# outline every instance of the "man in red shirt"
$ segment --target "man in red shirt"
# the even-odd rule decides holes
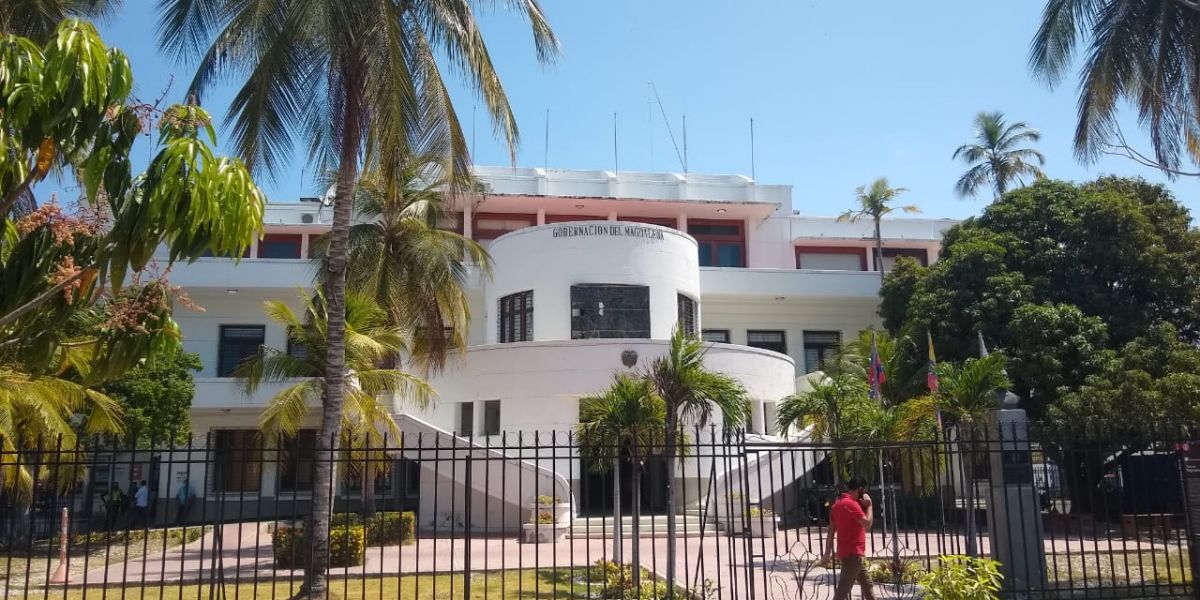
[[[873,520],[872,500],[866,492],[864,482],[852,479],[847,486],[847,491],[840,496],[830,509],[830,529],[823,562],[830,563],[834,555],[834,547],[836,541],[836,557],[840,561],[842,569],[833,600],[847,600],[855,583],[859,583],[863,596],[867,600],[875,599],[864,561],[866,546],[866,532],[871,528]]]

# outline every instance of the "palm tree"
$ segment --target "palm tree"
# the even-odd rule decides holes
[[[979,112],[974,119],[974,142],[960,146],[954,151],[953,158],[962,160],[971,167],[957,181],[955,188],[960,197],[974,197],[984,185],[991,185],[997,199],[1006,192],[1014,181],[1024,184],[1024,177],[1042,178],[1044,174],[1040,167],[1045,164],[1045,158],[1040,152],[1032,148],[1020,147],[1024,142],[1037,142],[1040,138],[1040,131],[1031,128],[1024,122],[1006,123],[1002,112]]]
[[[635,590],[640,589],[640,561],[639,554],[640,522],[640,503],[642,464],[652,449],[662,446],[667,411],[662,399],[658,397],[647,379],[621,373],[615,376],[612,386],[597,395],[582,397],[580,407],[580,422],[577,428],[581,457],[588,459],[591,467],[597,473],[613,472],[614,562],[622,563],[620,462],[627,457],[631,464],[633,509],[632,582]]]
[[[725,429],[735,429],[743,426],[749,421],[750,413],[746,391],[737,380],[724,374],[706,370],[703,361],[708,346],[677,325],[672,335],[667,352],[653,360],[644,374],[656,394],[663,400],[666,413],[663,438],[666,455],[665,498],[667,517],[666,584],[668,590],[675,590],[675,560],[677,555],[675,474],[677,461],[683,454],[680,450],[681,419],[692,426],[701,427],[710,422],[714,408],[720,411]]]
[[[435,160],[426,156],[415,158],[403,166],[396,186],[387,185],[377,173],[367,174],[360,183],[356,197],[356,209],[363,222],[352,225],[349,236],[350,267],[347,276],[349,289],[372,297],[385,311],[390,325],[408,330],[413,336],[409,357],[416,365],[437,370],[442,368],[450,351],[464,348],[470,315],[468,298],[465,289],[472,265],[477,265],[485,276],[491,273],[491,257],[480,244],[458,233],[438,228],[449,184]]]
[[[937,368],[940,385],[936,395],[914,400],[909,403],[909,410],[901,427],[906,430],[914,430],[913,423],[933,421],[938,412],[948,427],[952,427],[965,450],[962,457],[963,479],[966,485],[967,515],[967,552],[973,556],[976,552],[976,532],[974,515],[975,497],[975,441],[986,434],[989,411],[999,408],[997,391],[1007,389],[1010,384],[1005,368],[1006,360],[1002,353],[995,352],[983,357],[967,359],[960,365],[942,362]]]
[[[1074,53],[1079,45],[1087,49],[1079,81],[1078,113],[1074,144],[1077,157],[1090,161],[1111,150],[1172,175],[1200,175],[1179,170],[1184,160],[1197,161],[1200,135],[1197,119],[1200,80],[1196,70],[1200,57],[1195,41],[1200,35],[1200,3],[1192,0],[1126,2],[1118,0],[1055,0],[1047,2],[1038,32],[1032,42],[1029,61],[1032,71],[1053,86],[1077,71]],[[1127,102],[1137,108],[1139,121],[1147,128],[1154,156],[1146,156],[1127,145],[1116,121],[1116,112]]]
[[[61,21],[72,18],[96,21],[108,18],[119,8],[120,0],[10,0],[0,14],[0,33],[16,35],[32,39],[40,43],[46,41],[54,32]]]
[[[519,134],[509,102],[486,46],[472,3],[449,0],[311,0],[300,2],[292,0],[160,0],[160,46],[180,58],[200,60],[189,90],[199,97],[215,83],[231,76],[245,78],[230,106],[235,146],[250,168],[277,174],[298,140],[304,143],[317,167],[337,170],[333,213],[323,287],[329,326],[320,439],[334,439],[340,424],[344,396],[346,281],[352,201],[364,157],[389,183],[396,183],[397,162],[410,155],[415,139],[437,150],[458,190],[468,174],[468,148],[440,69],[439,58],[444,58],[480,94],[497,130],[514,156]],[[320,462],[314,476],[313,515],[321,515],[310,527],[314,555],[299,594],[323,596],[328,588],[324,566],[327,558],[332,466]],[[557,53],[557,41],[536,0],[519,0],[513,4],[529,22],[539,59],[548,61]]]
[[[424,407],[434,393],[424,381],[404,371],[379,367],[384,358],[404,351],[407,346],[403,332],[387,325],[385,312],[367,297],[352,294],[348,296],[345,328],[346,364],[352,384],[347,389],[347,404],[335,433],[346,446],[352,463],[361,477],[365,514],[374,514],[374,473],[362,467],[365,463],[381,471],[388,463],[378,452],[387,438],[398,440],[399,429],[391,414],[391,406],[379,398],[399,396]],[[271,398],[260,418],[259,427],[264,436],[276,444],[296,436],[306,420],[312,407],[321,405],[327,392],[323,351],[329,342],[327,308],[322,295],[318,292],[314,298],[303,296],[304,316],[299,316],[282,301],[266,301],[266,314],[288,332],[288,338],[294,348],[302,348],[304,352],[293,352],[265,346],[239,366],[235,374],[247,395],[252,395],[264,383],[290,383]]]
[[[875,265],[880,274],[882,280],[885,271],[883,263],[882,248],[881,223],[882,218],[896,210],[900,210],[906,213],[917,213],[921,210],[915,205],[895,207],[888,205],[902,193],[908,191],[904,188],[891,188],[886,177],[879,177],[868,186],[861,186],[856,189],[856,199],[859,205],[857,209],[844,211],[837,219],[838,222],[848,222],[855,223],[864,218],[869,218],[873,221],[875,245]]]

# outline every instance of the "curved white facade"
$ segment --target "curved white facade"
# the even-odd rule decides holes
[[[622,354],[630,349],[637,353],[636,370],[666,351],[668,342],[664,340],[590,339],[487,345],[469,349],[463,359],[430,381],[440,398],[429,411],[430,421],[453,428],[456,402],[503,400],[500,428],[505,431],[530,430],[571,430],[578,422],[578,398],[596,393],[610,385],[615,373],[631,370],[623,364]],[[730,344],[712,344],[706,353],[705,363],[708,368],[732,376],[742,382],[752,400],[774,402],[794,392],[795,366],[791,358],[778,353]],[[396,405],[396,412],[412,411],[412,406]]]
[[[677,321],[677,294],[683,294],[700,303],[700,284],[697,244],[690,236],[662,226],[620,221],[581,221],[532,227],[509,233],[495,240],[489,248],[495,265],[492,282],[485,284],[486,338],[488,344],[498,343],[499,299],[513,293],[532,291],[534,300],[533,341],[571,340],[571,286],[583,284],[616,284],[649,286],[650,330],[652,339],[668,339]]]

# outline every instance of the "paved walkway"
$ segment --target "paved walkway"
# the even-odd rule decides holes
[[[819,598],[829,596],[834,574],[814,565],[823,543],[822,531],[817,528],[781,531],[774,538],[748,539],[707,532],[701,537],[678,538],[677,577],[695,589],[707,578],[717,590],[715,598],[758,598],[770,600]],[[352,578],[423,573],[477,572],[532,568],[564,572],[583,587],[583,569],[598,560],[611,558],[613,547],[610,540],[578,539],[546,544],[521,544],[512,536],[466,540],[450,538],[421,538],[411,545],[368,548],[364,566],[333,569],[333,575]],[[114,564],[96,565],[72,583],[89,586],[151,583],[206,582],[222,576],[226,583],[251,583],[267,585],[299,577],[301,572],[274,568],[270,534],[266,523],[226,524],[221,530],[221,551],[214,551],[217,540],[216,531],[184,546]],[[1061,555],[1162,553],[1179,552],[1179,544],[1107,540],[1047,540],[1045,550]],[[906,559],[924,562],[941,553],[963,552],[963,538],[909,532],[899,537],[900,555]],[[665,572],[666,538],[643,539],[638,546],[643,566],[660,575]],[[885,535],[874,535],[870,541],[873,556],[893,556],[893,549]],[[911,590],[895,590],[890,586],[877,586],[877,596],[884,598],[912,597]],[[625,542],[624,561],[632,561],[632,542]],[[983,539],[979,551],[988,552],[987,539]],[[1181,563],[1173,568],[1186,569]]]

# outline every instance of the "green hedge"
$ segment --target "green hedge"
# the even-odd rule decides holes
[[[415,514],[411,512],[379,512],[372,518],[365,521],[359,513],[335,513],[331,521],[331,527],[360,526],[366,530],[367,544],[371,546],[380,546],[412,543],[415,539]]]
[[[365,556],[366,544],[364,528],[360,525],[347,525],[343,524],[339,526],[331,525],[330,534],[330,550],[329,563],[330,567],[349,567],[363,564]],[[304,568],[308,560],[310,549],[307,542],[303,526],[278,525],[273,533],[273,547],[275,566],[279,568]]]

